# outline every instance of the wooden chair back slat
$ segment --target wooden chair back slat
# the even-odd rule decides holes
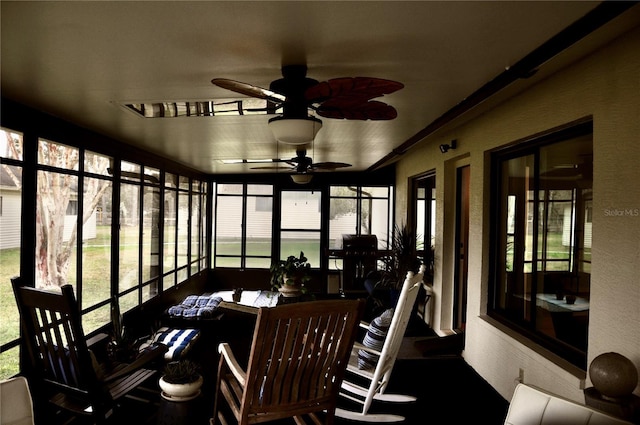
[[[364,300],[333,300],[298,303],[259,310],[246,372],[246,384],[241,388],[230,377],[227,384],[223,358],[221,364],[222,391],[239,423],[256,423],[327,410],[330,423],[333,419],[338,393],[364,308]],[[236,406],[225,387],[239,389],[242,393]]]

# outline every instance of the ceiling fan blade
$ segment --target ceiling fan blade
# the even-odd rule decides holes
[[[283,95],[270,90],[233,80],[221,78],[216,78],[211,80],[213,84],[226,89],[242,94],[253,97],[264,99],[274,103],[283,103],[287,98]]]
[[[251,167],[252,170],[280,170],[293,171],[295,168],[277,165],[273,165],[275,166],[267,166]]]
[[[334,99],[329,99],[316,108],[316,113],[321,116],[327,118],[355,120],[391,120],[397,118],[397,112],[395,108],[383,102],[373,100],[353,99],[338,98]]]
[[[401,83],[384,79],[368,77],[343,77],[321,82],[305,91],[305,98],[312,103],[322,102],[327,99],[338,97],[354,97],[366,99],[370,99],[395,92],[405,86]]]
[[[338,162],[321,162],[319,163],[315,163],[310,166],[311,169],[315,171],[320,171],[325,170],[329,171],[341,168],[351,167],[352,165],[350,164]]]

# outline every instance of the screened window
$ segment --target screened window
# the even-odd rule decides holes
[[[83,201],[82,238],[81,256],[82,260],[81,279],[83,291],[83,308],[99,307],[85,314],[84,325],[85,332],[91,332],[110,321],[110,309],[108,304],[99,305],[110,298],[111,266],[112,245],[111,230],[113,216],[112,211],[112,198],[113,186],[112,177],[108,172],[108,168],[113,160],[109,157],[87,151],[84,156]]]
[[[19,320],[10,282],[10,277],[20,275],[40,288],[55,289],[66,284],[72,285],[81,310],[85,332],[90,333],[110,324],[111,301],[116,299],[123,314],[157,295],[163,285],[170,287],[202,269],[206,263],[206,205],[207,183],[171,173],[144,164],[127,161],[66,144],[59,140],[47,140],[33,135],[23,140],[22,133],[2,128],[0,132],[0,198],[2,205],[0,230],[0,318],[0,379],[18,372]],[[21,256],[21,239],[24,233],[33,238],[35,245],[27,257]],[[23,156],[35,160],[35,171],[23,180]],[[24,204],[34,207],[21,211]]]
[[[281,196],[280,245],[280,252],[279,259],[286,259],[289,255],[299,256],[300,252],[304,253],[312,267],[320,268],[321,214],[321,205],[322,197],[320,191],[282,191]]]
[[[590,303],[591,226],[593,157],[591,126],[585,124],[541,139],[529,145],[495,154],[493,160],[496,177],[495,198],[494,233],[496,243],[492,244],[494,260],[491,314],[522,331],[540,343],[578,366],[585,368]]]
[[[20,320],[11,285],[10,278],[20,274],[21,239],[22,223],[22,175],[23,165],[22,161],[23,141],[22,134],[0,127],[0,198],[2,202],[2,214],[0,214],[0,318],[0,380],[14,375],[19,372],[19,349],[18,344]]]
[[[342,235],[376,235],[379,249],[387,249],[391,236],[391,228],[393,188],[389,186],[372,187],[362,186],[335,185],[329,188],[329,248],[338,248],[342,246]],[[343,265],[342,258],[331,258],[328,268],[341,270]]]
[[[269,268],[271,263],[273,216],[273,186],[268,184],[237,184],[221,183],[216,185],[215,244],[215,267],[252,268]]]

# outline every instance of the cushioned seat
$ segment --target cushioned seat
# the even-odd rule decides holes
[[[180,359],[187,355],[200,336],[200,331],[196,329],[174,329],[166,327],[161,327],[151,338],[144,343],[140,345],[140,351],[142,351],[148,347],[155,343],[160,343],[166,345],[168,349],[164,356],[165,360],[171,361]]]
[[[608,415],[604,413],[588,407],[559,397],[528,385],[520,384],[515,389],[507,414],[504,425],[554,425],[561,424],[584,425],[618,425],[629,424],[631,423]]]
[[[0,425],[34,425],[33,412],[33,406],[27,380],[23,377],[16,377],[0,381]]]

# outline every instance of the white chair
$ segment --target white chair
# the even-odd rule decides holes
[[[26,379],[20,376],[0,381],[0,425],[34,425],[33,412],[33,406],[28,384]]]
[[[422,264],[418,273],[408,272],[392,317],[386,337],[380,351],[375,350],[360,343],[356,342],[347,369],[348,373],[343,382],[341,395],[347,399],[362,404],[362,411],[356,412],[340,408],[336,409],[336,416],[350,420],[379,423],[386,422],[398,422],[403,421],[404,417],[397,415],[377,413],[368,413],[374,399],[389,402],[411,402],[417,400],[413,396],[385,393],[402,342],[423,278],[426,267]],[[358,367],[358,350],[364,350],[380,356],[373,369],[362,369]],[[353,378],[369,383],[367,388],[353,382]],[[363,328],[368,329],[370,324],[360,323]]]
[[[611,416],[591,408],[565,399],[531,386],[519,383],[514,392],[505,420],[503,425],[549,425],[564,424],[587,425],[629,425],[632,423]]]

